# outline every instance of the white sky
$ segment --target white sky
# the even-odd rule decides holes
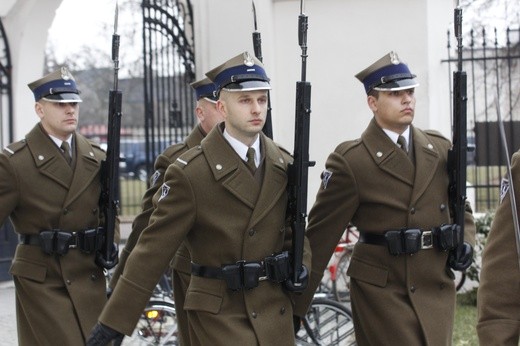
[[[113,29],[116,0],[64,0],[56,12],[55,18],[49,32],[49,42],[53,44],[57,60],[63,60],[67,55],[85,45],[100,47],[106,47],[108,54],[110,54]]]

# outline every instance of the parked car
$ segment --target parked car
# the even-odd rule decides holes
[[[147,166],[146,147],[146,143],[144,139],[121,139],[120,144],[121,163],[120,170],[121,175],[131,178],[137,178],[142,181],[146,181],[153,167],[156,157],[172,144],[169,140],[163,140],[157,141],[153,143],[149,143],[150,147],[148,151],[149,154],[148,159],[148,168]]]

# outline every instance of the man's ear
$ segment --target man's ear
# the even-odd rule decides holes
[[[42,119],[44,117],[45,113],[43,107],[43,106],[40,102],[36,102],[35,105],[35,111],[39,118]]]
[[[226,109],[225,101],[219,99],[215,105],[218,112],[219,112],[225,119],[227,114]]]
[[[369,107],[373,112],[377,111],[377,100],[374,96],[370,95],[368,96],[367,97],[367,103]]]

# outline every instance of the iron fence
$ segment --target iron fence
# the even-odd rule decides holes
[[[463,68],[467,73],[468,87],[467,91],[468,99],[468,146],[473,146],[474,150],[468,153],[468,195],[473,191],[475,198],[475,211],[482,212],[494,210],[498,203],[500,182],[505,173],[506,154],[500,136],[498,120],[501,118],[505,128],[509,155],[520,149],[520,30],[508,28],[503,33],[493,30],[491,34],[484,28],[478,31],[470,30],[463,52]],[[452,66],[457,63],[457,58],[452,56],[454,51],[449,38],[453,36],[448,31],[448,59],[442,61],[449,64],[450,95],[453,95],[452,76]],[[505,43],[499,43],[502,35]]]

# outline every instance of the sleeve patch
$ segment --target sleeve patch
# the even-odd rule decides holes
[[[161,195],[158,200],[158,202],[159,202],[168,195],[169,191],[170,191],[170,187],[165,183],[164,182],[161,188]]]
[[[324,170],[322,173],[322,181],[323,189],[326,189],[329,182],[331,178],[333,173],[332,172],[328,170]]]
[[[508,179],[504,177],[501,181],[500,192],[500,204],[502,203],[509,190],[510,186],[509,181]]]

